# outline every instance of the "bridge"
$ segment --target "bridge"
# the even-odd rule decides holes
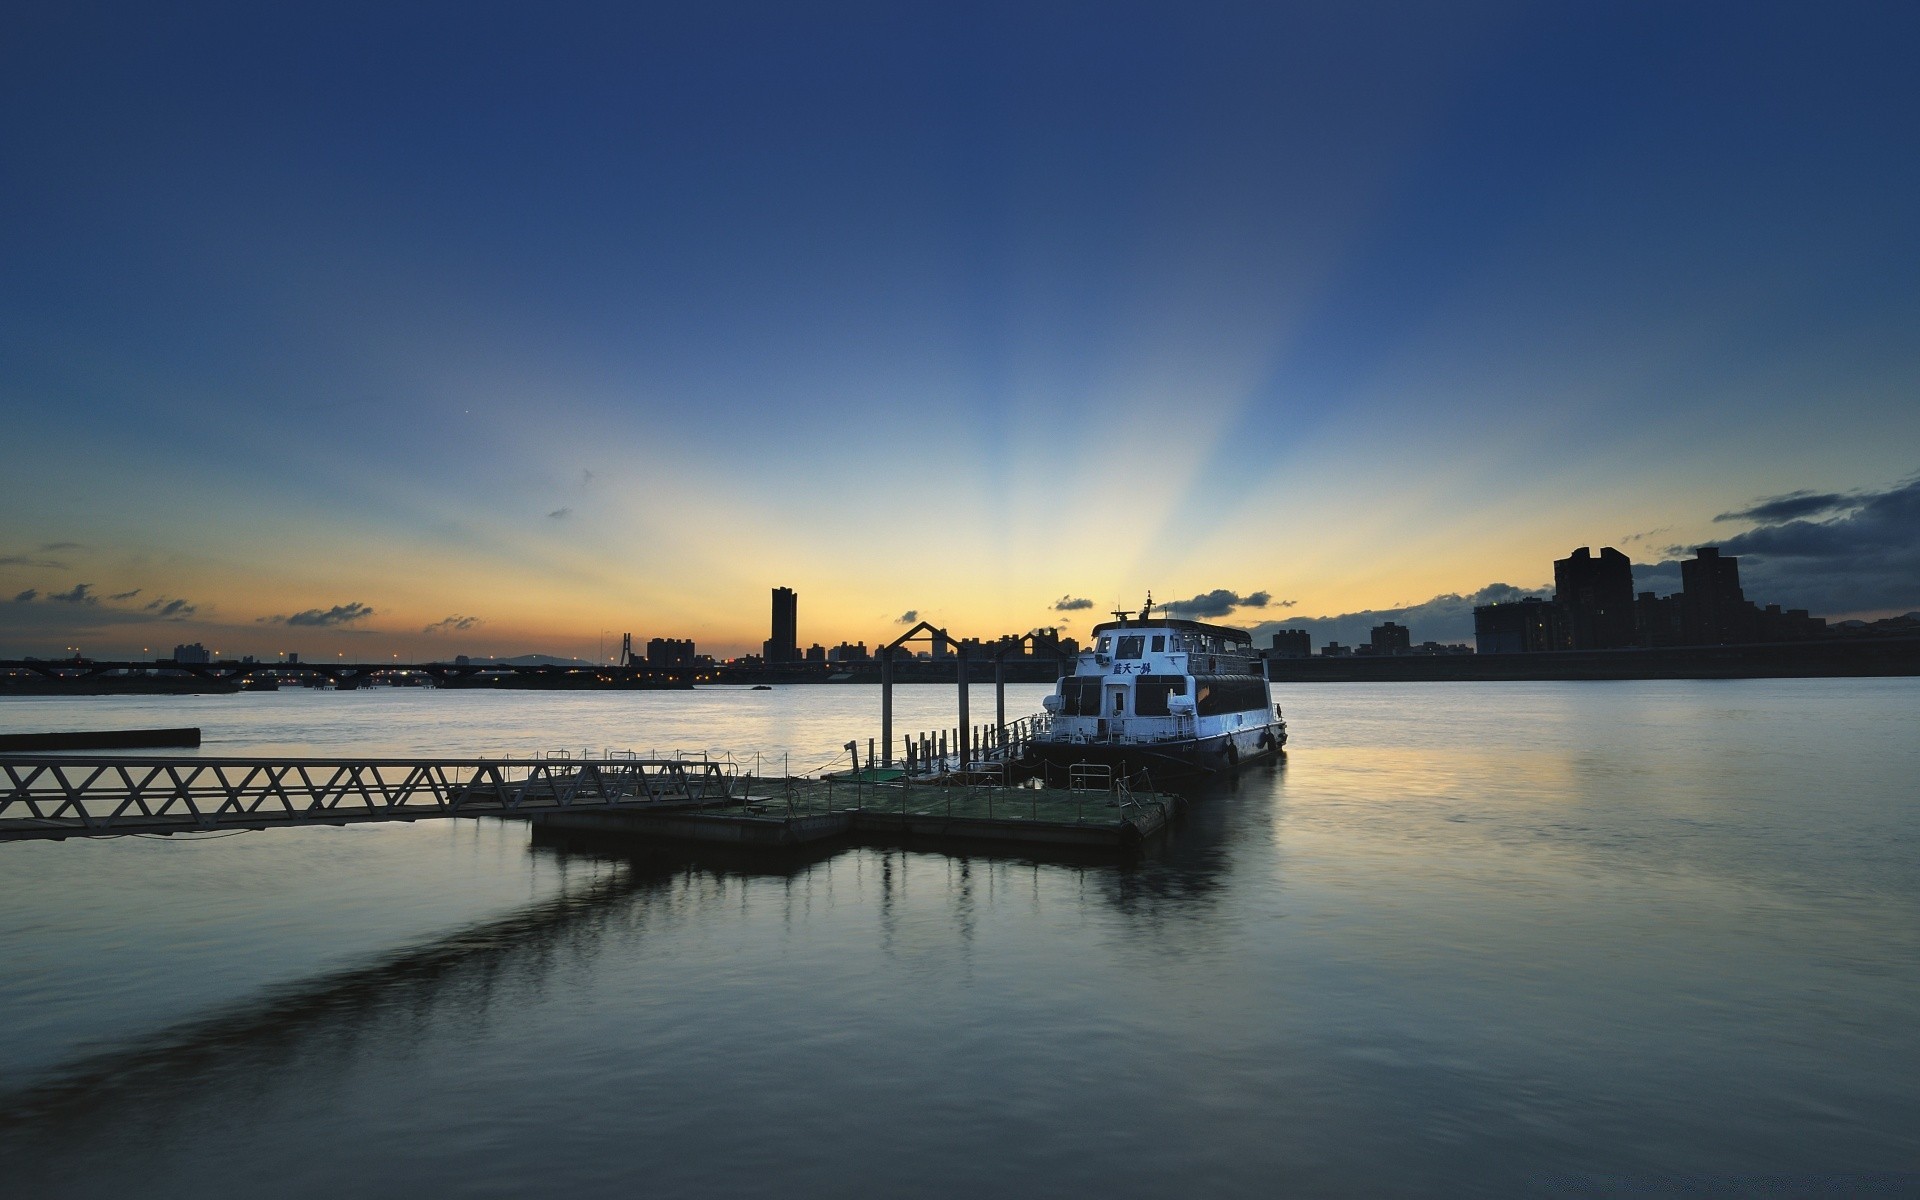
[[[397,759],[0,755],[0,841],[208,832],[364,822],[682,807],[727,802],[739,787],[729,765],[707,759],[645,759],[623,754],[576,758],[555,752],[539,758]]]
[[[0,660],[0,690],[11,680],[50,689],[166,690],[167,683],[189,685],[188,690],[229,692],[272,682],[353,689],[377,680],[418,682],[429,678],[438,687],[534,689],[644,689],[685,688],[716,678],[715,668],[699,664],[651,666],[638,661],[625,664],[528,664],[491,661],[447,662],[241,661],[182,662],[169,659],[116,661],[81,659],[45,660]]]

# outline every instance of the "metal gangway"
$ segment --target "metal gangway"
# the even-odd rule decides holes
[[[459,817],[508,817],[574,811],[693,806],[729,802],[737,789],[732,764],[704,758],[640,758],[621,753],[593,757],[550,754],[540,758],[320,758],[103,756],[0,754],[0,841],[186,833]]]

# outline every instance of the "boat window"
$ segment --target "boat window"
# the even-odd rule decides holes
[[[1062,680],[1060,693],[1063,699],[1063,715],[1076,716],[1101,716],[1101,680],[1096,677],[1086,679],[1070,677]]]
[[[1169,716],[1168,698],[1172,695],[1184,695],[1186,691],[1186,681],[1184,677],[1171,675],[1147,675],[1139,677],[1135,687],[1135,713],[1139,716]]]
[[[1256,676],[1196,676],[1196,712],[1202,716],[1258,710],[1264,711],[1271,702],[1266,681]]]
[[[1154,635],[1151,640],[1151,651],[1154,653],[1163,653],[1166,648],[1166,639],[1165,635]]]
[[[1117,638],[1117,647],[1114,656],[1117,660],[1139,659],[1143,654],[1144,637],[1140,635],[1122,635]]]
[[[1123,716],[1125,705],[1125,688],[1114,688],[1112,692],[1112,712],[1114,716]]]
[[[1111,638],[1103,636],[1098,639],[1096,648],[1099,653],[1106,653],[1110,648]]]

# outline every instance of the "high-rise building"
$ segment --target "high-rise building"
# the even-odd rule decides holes
[[[1411,647],[1411,637],[1409,627],[1399,625],[1389,620],[1381,625],[1372,628],[1369,644],[1371,654],[1378,656],[1407,654]]]
[[[210,654],[201,643],[196,642],[192,644],[177,644],[174,648],[172,660],[181,663],[189,663],[204,664],[210,662]]]
[[[1302,629],[1284,629],[1273,632],[1271,640],[1272,644],[1270,658],[1306,658],[1312,656],[1311,639],[1309,631]]]
[[[656,667],[675,665],[692,665],[696,657],[696,646],[692,639],[651,638],[646,645],[646,659],[649,666]]]
[[[1501,603],[1475,607],[1474,614],[1477,652],[1481,654],[1526,653],[1561,650],[1571,648],[1564,611],[1560,603],[1529,598],[1522,601]]]
[[[1635,644],[1634,593],[1630,558],[1611,547],[1604,547],[1597,558],[1585,546],[1554,564],[1556,600],[1565,614],[1571,647],[1576,650],[1625,648]]]
[[[1695,558],[1681,562],[1683,589],[1682,615],[1685,636],[1688,644],[1705,645],[1737,643],[1749,640],[1752,635],[1751,609],[1743,594],[1739,578],[1738,557],[1722,557],[1717,547],[1705,546],[1697,549]]]
[[[764,658],[769,664],[801,661],[797,638],[797,594],[789,587],[772,588],[772,623],[771,636],[764,644]]]

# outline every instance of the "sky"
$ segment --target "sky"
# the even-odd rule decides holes
[[[1920,6],[1902,4],[1489,4],[142,5],[73,3],[16,10],[0,43],[0,654],[117,656],[197,641],[232,656],[602,655],[621,635],[689,637],[716,655],[759,649],[774,585],[798,591],[801,642],[888,641],[909,612],[968,637],[1090,623],[1147,595],[1250,627],[1548,586],[1554,557],[1614,544],[1660,589],[1697,544],[1740,552],[1749,597],[1840,618],[1920,609]],[[1414,635],[1458,638],[1457,613]]]

